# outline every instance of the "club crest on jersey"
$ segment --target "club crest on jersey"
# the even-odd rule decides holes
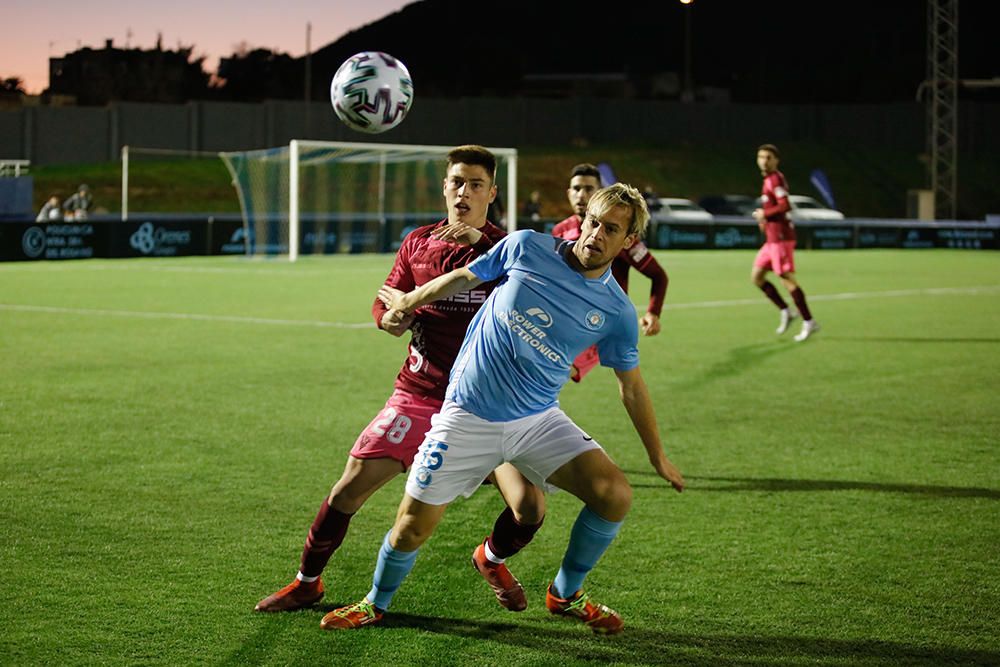
[[[587,327],[593,330],[597,330],[603,327],[606,319],[604,314],[598,310],[595,309],[588,312],[585,319],[585,323]]]

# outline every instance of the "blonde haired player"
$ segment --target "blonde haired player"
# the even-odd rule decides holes
[[[502,463],[511,463],[539,488],[567,490],[585,503],[572,529],[562,565],[546,592],[546,606],[551,613],[578,620],[597,633],[616,634],[624,628],[620,614],[591,600],[582,588],[584,580],[616,536],[632,503],[632,490],[624,474],[592,437],[580,429],[559,407],[557,399],[574,357],[596,343],[602,363],[615,370],[623,403],[657,474],[681,492],[685,479],[664,453],[650,395],[639,370],[638,325],[634,307],[612,276],[610,265],[616,256],[640,237],[649,217],[642,195],[633,187],[618,183],[596,193],[590,201],[579,239],[574,243],[524,229],[509,235],[484,256],[409,293],[384,288],[380,293],[395,312],[405,313],[489,281],[501,281],[470,325],[455,364],[441,412],[435,417],[411,469],[395,523],[379,550],[371,590],[360,602],[329,612],[320,623],[324,629],[353,629],[379,622],[415,561],[420,546],[431,536],[452,499],[475,492],[483,476]]]

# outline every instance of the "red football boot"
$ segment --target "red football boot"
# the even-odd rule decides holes
[[[266,612],[293,611],[313,605],[324,596],[324,589],[321,578],[307,583],[297,579],[274,594],[268,596],[256,604],[255,611]]]

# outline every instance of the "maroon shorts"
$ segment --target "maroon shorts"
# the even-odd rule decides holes
[[[410,466],[418,449],[431,425],[431,417],[439,411],[442,404],[440,400],[419,396],[396,389],[383,408],[361,433],[350,452],[351,456],[361,459],[370,458],[392,458],[400,461],[406,469]]]
[[[580,354],[574,361],[573,364],[578,370],[578,376],[573,380],[577,382],[581,381],[586,374],[590,372],[600,361],[596,345],[593,345]]]

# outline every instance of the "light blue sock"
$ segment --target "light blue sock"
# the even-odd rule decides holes
[[[389,540],[390,530],[386,535],[379,551],[372,588],[366,597],[371,602],[379,609],[384,610],[388,608],[395,593],[412,568],[419,550],[409,552],[397,551],[390,546]]]
[[[602,556],[617,534],[623,522],[612,522],[602,518],[585,506],[581,511],[572,529],[568,546],[559,571],[552,586],[553,593],[564,600],[581,589],[586,576]]]

